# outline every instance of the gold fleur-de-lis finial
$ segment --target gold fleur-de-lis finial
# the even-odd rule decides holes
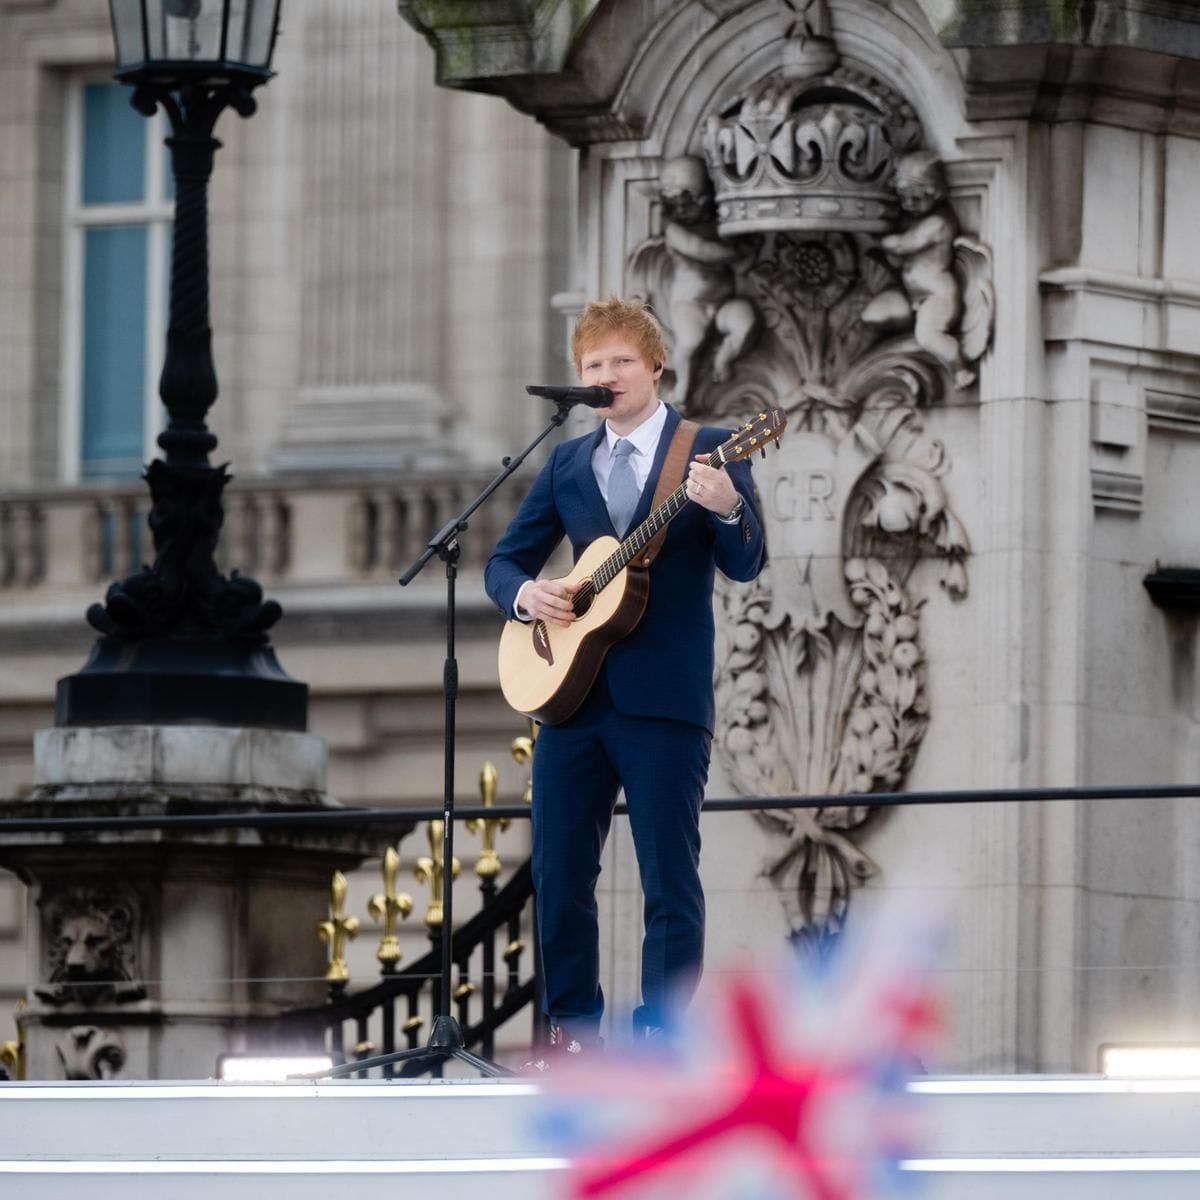
[[[495,819],[485,818],[468,821],[466,827],[469,832],[482,834],[483,847],[474,868],[477,875],[482,879],[494,879],[502,871],[502,865],[495,849],[496,834],[505,830],[510,826],[510,818]],[[494,807],[497,791],[498,777],[495,765],[487,761],[480,772],[479,784],[483,805],[488,808]]]
[[[510,749],[512,757],[518,765],[532,764],[536,741],[539,727],[536,720],[529,718],[529,736],[520,736],[513,740]],[[522,802],[528,804],[532,803],[532,772],[522,796]]]
[[[418,882],[429,885],[431,893],[431,902],[425,913],[424,922],[431,929],[441,927],[444,917],[444,897],[445,875],[443,840],[444,821],[435,820],[428,823],[428,836],[431,852],[430,856],[423,856],[417,860],[413,874]],[[452,878],[457,878],[462,867],[456,856],[451,863]]]
[[[406,893],[397,893],[396,886],[400,863],[400,855],[390,846],[385,853],[382,868],[384,883],[384,891],[372,896],[368,903],[368,913],[383,924],[383,933],[376,956],[378,961],[386,967],[394,966],[403,957],[396,932],[398,919],[406,919],[412,911],[414,904],[412,897]]]
[[[330,946],[330,963],[325,975],[326,983],[343,985],[349,982],[350,977],[345,957],[346,944],[357,937],[360,926],[357,917],[345,916],[344,909],[347,887],[346,876],[340,871],[335,871],[332,878],[331,889],[330,917],[317,925],[318,936]]]

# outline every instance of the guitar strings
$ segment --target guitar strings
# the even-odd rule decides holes
[[[688,500],[685,481],[642,522],[576,591],[572,599],[572,607],[577,617],[581,612],[580,604],[590,604],[592,598],[616,578],[619,573],[636,557],[662,528],[679,513]],[[710,455],[710,464],[715,460],[716,469],[724,468],[727,461],[724,456],[726,446],[722,445]]]

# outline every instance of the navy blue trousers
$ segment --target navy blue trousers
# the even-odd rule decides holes
[[[603,673],[583,707],[566,723],[541,728],[534,755],[532,864],[545,983],[545,1009],[551,1020],[586,1035],[597,1031],[605,1005],[599,977],[598,917],[595,890],[618,791],[624,788],[644,895],[644,935],[641,966],[642,1005],[634,1014],[634,1029],[666,1024],[668,1004],[689,998],[702,969],[705,908],[699,874],[700,844],[699,817],[709,766],[711,738],[706,729],[686,722],[624,715],[612,707]]]

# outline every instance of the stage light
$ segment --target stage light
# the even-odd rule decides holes
[[[256,1083],[261,1082],[282,1082],[293,1076],[329,1071],[333,1066],[333,1059],[328,1055],[256,1056],[244,1055],[224,1055],[219,1058],[217,1066],[217,1078],[224,1081]]]
[[[1100,1071],[1104,1076],[1124,1078],[1187,1078],[1200,1079],[1200,1045],[1188,1044],[1108,1044],[1100,1046]]]

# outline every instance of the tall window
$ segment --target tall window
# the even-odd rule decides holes
[[[161,115],[150,121],[131,108],[127,86],[82,78],[73,83],[68,98],[66,197],[67,210],[65,384],[60,464],[66,481],[135,477],[153,451],[153,439],[160,425],[157,383],[162,361],[166,321],[170,232],[173,210],[168,150],[162,144],[167,129]]]

